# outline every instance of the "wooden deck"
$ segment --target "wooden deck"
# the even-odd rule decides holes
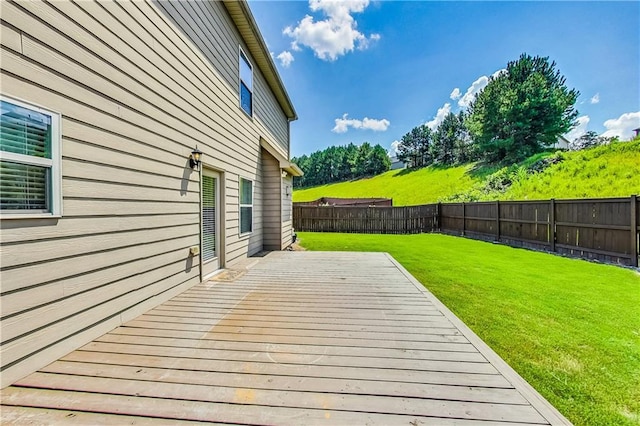
[[[177,424],[204,421],[232,424],[337,424],[342,425],[381,424],[421,425],[428,424],[568,424],[566,420],[388,254],[376,253],[275,252],[257,260],[236,279],[210,281],[197,286],[1,391],[3,423],[32,424]]]

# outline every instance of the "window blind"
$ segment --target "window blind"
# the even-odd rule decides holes
[[[46,165],[27,164],[31,162],[20,158],[32,157],[42,159],[52,159],[51,130],[51,117],[47,115],[2,100],[0,108],[0,150],[6,153],[17,154],[27,157],[16,156],[0,161],[0,209],[6,211],[40,211],[45,212],[50,210],[51,190],[50,186],[51,178],[51,168]]]
[[[0,209],[4,210],[35,211],[41,210],[48,211],[48,184],[49,169],[44,167],[34,166],[1,161],[0,164]]]
[[[207,175],[203,175],[202,180],[202,200],[203,234],[202,253],[203,261],[211,260],[216,257],[216,185],[216,178]]]

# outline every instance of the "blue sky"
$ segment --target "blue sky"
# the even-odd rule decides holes
[[[412,128],[424,123],[434,127],[447,111],[458,112],[486,82],[486,78],[525,52],[531,55],[548,56],[566,78],[568,86],[581,92],[576,106],[580,113],[580,124],[571,137],[587,130],[628,138],[631,128],[640,127],[640,2],[489,2],[381,1],[354,0],[339,2],[325,0],[297,1],[252,0],[249,4],[272,54],[300,119],[292,124],[292,156],[299,156],[334,145],[368,142],[388,148]]]

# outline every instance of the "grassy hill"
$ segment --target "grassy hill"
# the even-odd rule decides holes
[[[414,205],[441,201],[512,200],[560,198],[607,197],[624,197],[634,194],[640,194],[640,137],[631,142],[621,142],[581,151],[538,154],[520,164],[504,168],[490,167],[474,164],[452,167],[429,167],[417,170],[395,170],[370,178],[293,191],[294,202],[314,200],[324,196],[349,198],[360,197],[380,197],[393,198],[395,205]]]
[[[633,142],[622,142],[582,151],[566,153],[564,161],[549,167],[540,173],[532,174],[525,179],[514,183],[505,193],[505,199],[574,198],[591,197],[624,197],[634,194],[640,194],[640,139]]]
[[[474,184],[481,181],[479,177],[474,177],[471,172],[473,165],[445,168],[431,167],[415,170],[398,170],[390,171],[374,177],[360,180],[320,186],[302,190],[295,190],[293,196],[294,202],[303,201],[311,201],[324,196],[351,198],[383,197],[394,199],[394,205],[408,205],[432,202],[469,188]]]

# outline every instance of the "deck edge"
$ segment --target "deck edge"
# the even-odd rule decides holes
[[[572,425],[572,423],[565,417],[547,400],[523,378],[461,320],[432,293],[410,273],[407,269],[388,253],[384,253],[389,259],[408,280],[418,288],[433,304],[439,308],[445,317],[450,320],[479,352],[524,396],[539,413],[543,417],[552,425]]]

